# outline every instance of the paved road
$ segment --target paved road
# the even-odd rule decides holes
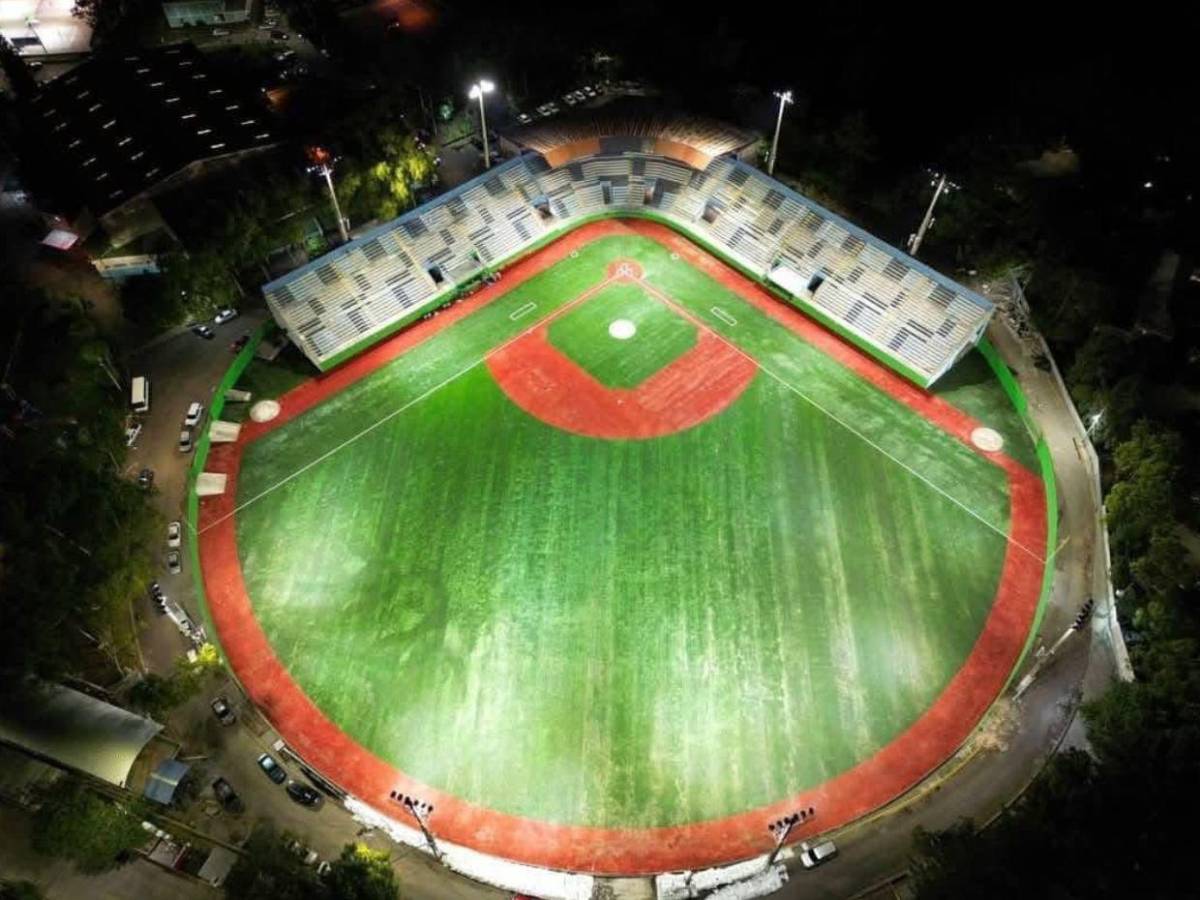
[[[216,337],[209,342],[185,330],[158,340],[134,354],[129,364],[131,376],[146,375],[151,378],[151,410],[141,418],[144,428],[127,461],[126,475],[134,479],[142,467],[150,467],[155,473],[154,505],[166,521],[183,520],[186,479],[193,455],[178,452],[178,440],[187,406],[194,400],[206,406],[201,428],[208,426],[208,413],[216,386],[233,359],[229,346],[234,339],[257,326],[266,316],[265,310],[250,310],[227,324],[215,327]],[[175,659],[189,645],[168,618],[158,615],[147,594],[135,598],[135,612],[142,625],[140,637],[144,661],[151,672],[170,673]],[[183,553],[183,572],[172,576],[165,570],[165,532],[161,549],[164,562],[158,579],[170,598],[181,604],[197,621],[199,614],[187,554]]]

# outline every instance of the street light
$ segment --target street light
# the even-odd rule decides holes
[[[924,217],[916,233],[910,236],[908,244],[909,254],[915,257],[927,232],[933,221],[933,215],[936,204],[943,193],[949,193],[960,188],[960,186],[948,180],[945,174],[930,171],[932,178],[930,185],[935,187],[934,193]]]
[[[307,155],[310,161],[309,172],[318,174],[324,177],[331,199],[343,244],[349,241],[346,222],[342,215],[332,180],[332,168],[336,160],[326,148],[314,145],[307,148]]]
[[[774,92],[774,96],[780,100],[779,108],[774,136],[768,162],[768,174],[772,176],[775,166],[782,119],[785,107],[793,102],[793,96],[790,90]]]
[[[808,821],[815,816],[815,810],[812,806],[799,809],[788,815],[769,823],[767,827],[774,839],[774,846],[767,858],[766,866],[767,870],[773,865],[789,835],[795,827]]]
[[[478,100],[485,161],[485,167],[490,169],[490,156],[484,104],[484,95],[493,92],[496,86],[488,79],[482,79],[471,85],[469,92],[469,99]]]
[[[443,855],[428,825],[428,820],[435,807],[426,801],[392,790],[389,795],[392,800],[398,803],[408,811],[417,822],[431,852],[436,860],[443,861]]]

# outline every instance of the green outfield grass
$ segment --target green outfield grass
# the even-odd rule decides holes
[[[697,337],[696,327],[662,302],[647,295],[638,284],[617,283],[607,287],[594,297],[562,314],[551,323],[549,333],[551,342],[601,383],[614,388],[633,388],[695,345]],[[636,330],[632,337],[618,340],[609,334],[611,323],[622,320],[631,323]]]
[[[1008,524],[1007,482],[999,470],[652,241],[633,236],[600,239],[307,413],[248,447],[239,478],[237,537],[250,598],[274,649],[316,704],[363,745],[423,781],[494,809],[556,822],[605,826],[668,826],[738,812],[819,784],[873,753],[910,725],[940,692],[971,650],[996,591]],[[759,361],[762,371],[728,410],[693,429],[651,441],[602,441],[555,430],[512,405],[481,362],[487,354],[602,280],[608,262],[636,258],[650,284]],[[692,346],[695,326],[627,284],[574,306],[550,327],[554,343],[611,386],[632,386]],[[981,380],[957,387],[975,415],[1019,443],[1002,390]],[[638,338],[614,342],[606,327],[616,313],[639,323]],[[624,361],[615,345],[649,337]],[[510,318],[532,301],[537,314]]]

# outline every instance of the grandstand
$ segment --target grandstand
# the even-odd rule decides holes
[[[550,166],[556,167],[579,157],[634,152],[662,156],[678,160],[698,169],[703,169],[715,158],[731,154],[741,157],[751,155],[757,142],[755,136],[722,122],[702,117],[676,114],[633,112],[623,110],[606,115],[602,111],[581,119],[557,119],[524,127],[502,136],[502,149],[512,153],[531,151],[542,155]]]
[[[262,288],[277,321],[319,369],[327,369],[388,333],[420,311],[434,308],[490,269],[533,247],[540,239],[603,215],[647,216],[664,221],[769,287],[772,291],[922,386],[931,385],[980,338],[992,312],[991,303],[730,155],[707,158],[704,144],[691,159],[708,159],[700,168],[661,146],[685,135],[677,130],[655,138],[652,121],[644,121],[611,139],[596,133],[593,144],[581,147],[578,129],[559,135],[562,143],[539,153],[527,152]]]

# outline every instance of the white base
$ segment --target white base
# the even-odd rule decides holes
[[[276,418],[279,414],[281,410],[280,404],[276,401],[272,400],[264,400],[256,402],[251,408],[250,413],[250,418],[256,422],[267,422]]]
[[[1003,448],[1004,442],[1000,434],[991,428],[983,427],[978,427],[973,430],[971,434],[971,442],[978,448],[986,452],[998,452]]]

